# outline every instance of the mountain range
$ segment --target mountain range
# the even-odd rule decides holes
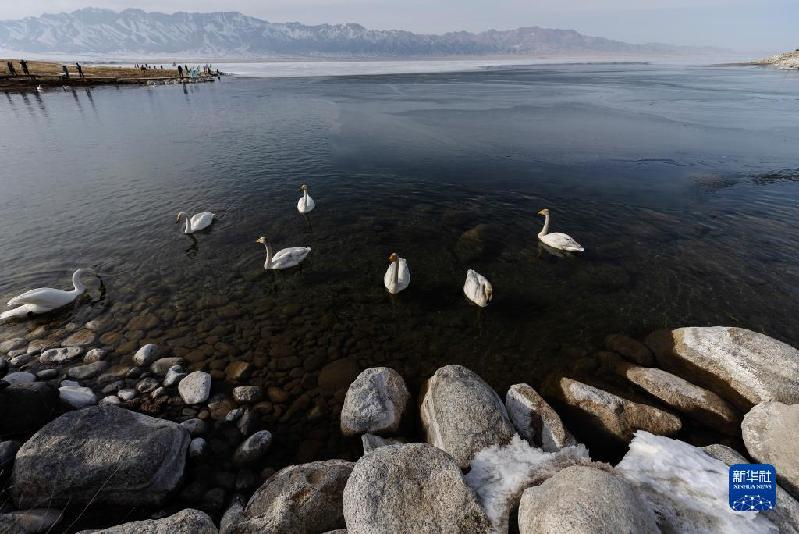
[[[49,14],[17,20],[0,21],[0,49],[27,53],[88,54],[111,56],[199,56],[211,58],[236,57],[411,57],[509,55],[614,55],[678,55],[692,52],[697,49],[658,44],[632,44],[584,35],[572,30],[525,27],[505,31],[491,30],[479,33],[461,31],[437,35],[419,34],[401,30],[370,30],[358,24],[326,24],[311,26],[298,23],[274,23],[235,12],[192,13],[184,12],[169,14],[130,9],[119,12],[95,8],[85,8],[69,13]]]

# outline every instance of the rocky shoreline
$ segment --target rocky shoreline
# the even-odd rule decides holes
[[[282,445],[278,422],[328,409],[306,393],[292,397],[284,388],[254,380],[251,363],[241,359],[221,366],[190,360],[154,343],[128,344],[129,356],[113,363],[107,348],[112,332],[95,319],[55,337],[44,328],[0,341],[0,504],[0,532],[263,532],[515,532],[799,532],[799,448],[793,436],[799,425],[799,351],[767,336],[739,328],[703,327],[656,331],[641,341],[622,335],[607,336],[603,350],[577,354],[542,380],[539,389],[523,383],[512,385],[503,398],[473,371],[460,365],[444,365],[426,380],[417,397],[398,371],[384,366],[361,369],[356,360],[340,359],[316,365],[311,386],[330,392],[342,435],[360,439],[363,450],[346,459],[326,459],[307,450],[308,462],[281,467],[274,459]],[[777,509],[763,513],[732,513],[727,504],[727,464],[750,461],[775,464],[781,486]],[[134,320],[143,331],[154,327],[144,316]]]

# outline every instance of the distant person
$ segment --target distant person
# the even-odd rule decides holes
[[[64,78],[65,80],[69,80],[70,79],[70,75],[68,69],[69,68],[65,65],[62,65],[62,69]]]
[[[183,78],[183,72],[184,74],[183,67],[179,65],[177,66],[179,78],[182,80]]]
[[[27,61],[20,59],[19,62],[24,74],[31,77],[33,76],[30,73]]]
[[[17,74],[12,61],[7,61],[7,65],[9,76],[13,77],[17,75]]]
[[[79,64],[81,63],[76,62],[76,68],[80,78],[82,79],[85,78],[82,68],[83,67]]]

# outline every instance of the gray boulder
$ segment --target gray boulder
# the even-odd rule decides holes
[[[485,448],[494,445],[501,445],[509,442],[515,432],[510,422],[504,405],[494,390],[476,374],[463,366],[449,365],[438,369],[427,383],[427,390],[421,403],[421,418],[428,442],[450,454],[461,468],[466,468],[476,453]]]
[[[403,379],[395,370],[385,367],[367,368],[359,374],[348,388],[341,413],[340,427],[343,435],[357,435],[365,433],[392,433],[397,431],[410,396]]]
[[[362,457],[356,464],[344,489],[343,506],[348,534],[416,534],[420,533],[471,534],[489,533],[492,527],[472,490],[466,485],[458,465],[449,454],[428,444],[407,444],[381,447]]]
[[[24,371],[18,371],[7,374],[3,379],[6,382],[10,384],[28,384],[32,383],[36,381],[36,376],[30,372]]]
[[[97,403],[97,397],[90,388],[71,385],[64,385],[59,388],[59,397],[62,402],[74,409],[78,409],[93,405]]]
[[[77,366],[71,368],[66,372],[68,377],[78,380],[83,380],[97,376],[106,369],[109,365],[106,361],[95,361],[95,362]]]
[[[77,411],[68,412],[46,425],[24,444],[17,453],[12,476],[11,495],[16,505],[25,507],[78,505],[87,503],[131,506],[160,505],[166,497],[182,480],[189,440],[189,433],[177,424],[112,406],[96,406]]]
[[[648,505],[638,496],[636,488],[623,479],[605,470],[590,466],[573,466],[562,470],[538,486],[527,488],[522,495],[518,513],[519,534],[590,534],[599,533],[660,534],[655,515]]]
[[[209,373],[198,371],[194,371],[181,380],[178,385],[178,390],[181,397],[185,403],[190,405],[203,403],[207,401],[210,394],[211,386],[211,377]]]
[[[145,366],[149,365],[154,362],[157,357],[157,346],[154,344],[147,344],[143,346],[134,354],[133,359],[134,363],[139,366]]]
[[[30,383],[28,384],[14,384],[0,390],[0,438],[15,437],[32,433],[39,429],[54,418],[60,408],[58,390],[46,383]]]
[[[689,327],[670,331],[666,330],[654,332],[645,340],[655,354],[659,366],[716,392],[745,409],[752,405],[771,400],[787,403],[799,403],[799,350],[763,334],[744,329],[731,327]]]
[[[192,509],[186,509],[172,515],[161,519],[153,519],[126,523],[105,529],[83,531],[77,534],[217,534],[218,530],[209,516],[202,512]]]
[[[281,533],[314,534],[345,526],[342,511],[342,493],[355,464],[342,460],[327,460],[286,467],[270,477],[255,493],[249,501],[241,516],[241,521],[230,529],[232,533],[244,534]]]
[[[796,498],[799,498],[799,404],[788,405],[778,402],[771,401],[759,404],[746,414],[741,425],[744,444],[751,457],[760,463],[767,463],[775,466],[779,483]]]
[[[758,513],[763,515],[769,519],[778,529],[781,534],[799,534],[799,503],[786,491],[778,485],[777,488],[777,506],[771,510]],[[719,444],[713,444],[702,448],[706,453],[712,457],[727,464],[728,466],[736,464],[749,464],[751,462],[735,450],[729,447]]]
[[[564,447],[576,444],[575,440],[566,429],[557,413],[529,384],[516,384],[510,387],[506,395],[505,404],[509,416],[520,436],[530,443],[548,452],[554,452]]]
[[[82,355],[84,350],[82,347],[62,347],[45,350],[39,358],[40,363],[47,365],[59,365],[75,359]]]
[[[263,430],[254,434],[241,443],[234,454],[233,461],[235,465],[243,465],[255,462],[259,460],[265,455],[272,443],[272,435],[269,431]]]
[[[612,437],[625,442],[631,439],[637,429],[661,435],[674,435],[683,427],[680,419],[674,415],[654,407],[625,399],[611,393],[569,378],[561,377],[551,387],[552,393],[581,416],[589,423]]]

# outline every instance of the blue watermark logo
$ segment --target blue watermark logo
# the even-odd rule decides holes
[[[773,509],[776,505],[776,471],[773,465],[767,464],[736,464],[729,467],[729,505],[733,511],[765,511]]]

